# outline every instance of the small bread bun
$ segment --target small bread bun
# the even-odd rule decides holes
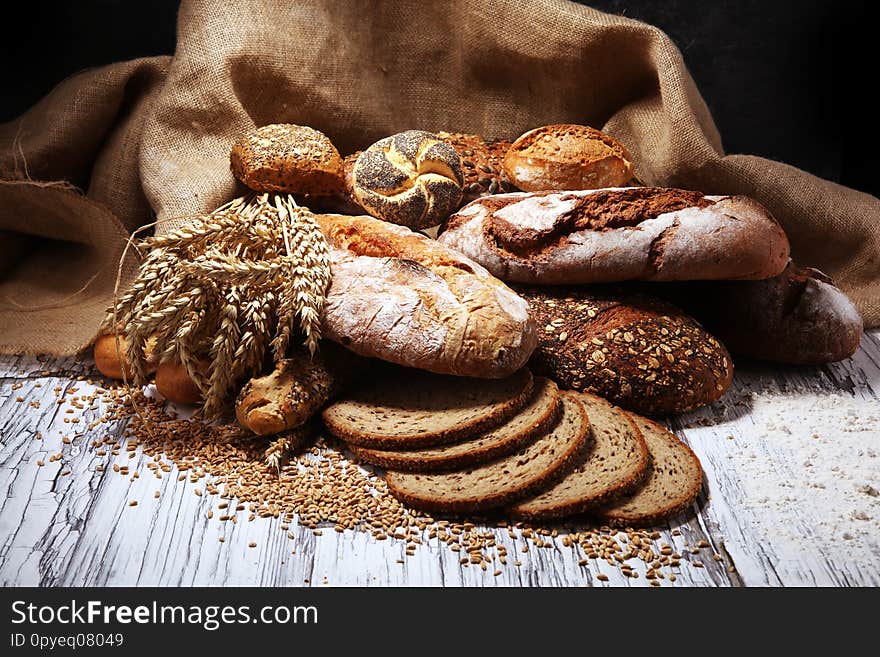
[[[156,371],[155,384],[159,393],[169,401],[180,404],[191,405],[199,403],[202,399],[202,394],[182,364],[167,362],[159,365]]]
[[[425,131],[410,130],[380,140],[363,152],[355,162],[352,185],[356,200],[370,215],[389,222],[417,229],[437,226],[458,208],[462,195],[463,176],[460,157],[454,148],[434,135]]]
[[[591,127],[571,124],[562,124],[540,127],[525,133],[512,144],[504,157],[503,166],[505,174],[512,184],[526,191],[565,190],[583,190],[622,186],[633,177],[633,167],[630,154],[624,146],[609,136]]]
[[[125,336],[120,336],[120,349],[123,360],[119,359],[116,342],[116,335],[108,334],[97,338],[94,345],[93,354],[96,368],[106,377],[119,380],[123,380],[123,361],[125,365],[125,378],[132,379],[134,375],[130,366],[125,359],[125,354],[127,347]],[[145,365],[146,374],[150,374],[155,371],[156,367],[155,361],[148,356]],[[149,341],[147,347],[148,351],[150,347]]]
[[[234,145],[230,153],[231,169],[235,176],[251,189],[260,192],[289,192],[320,196],[334,194],[343,189],[342,160],[336,148],[324,134],[310,127],[287,124],[273,124],[264,126],[249,134]]]

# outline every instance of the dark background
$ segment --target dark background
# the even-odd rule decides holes
[[[592,0],[582,4],[653,23],[669,34],[681,49],[693,75],[716,120],[727,152],[756,154],[786,162],[860,190],[880,196],[880,160],[876,122],[880,56],[877,51],[880,32],[871,1],[842,0]],[[6,20],[2,47],[0,122],[14,118],[48,92],[59,80],[81,69],[141,56],[174,53],[177,0],[48,2],[35,0],[4,9]]]

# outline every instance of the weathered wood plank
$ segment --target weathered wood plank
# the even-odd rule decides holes
[[[54,388],[78,387],[86,395],[95,387],[76,379],[91,371],[75,359],[41,361],[25,357],[0,357],[0,585],[225,585],[340,586],[360,585],[525,586],[646,586],[645,565],[631,560],[640,577],[631,580],[600,560],[578,565],[584,554],[556,539],[551,549],[533,547],[522,553],[523,539],[509,537],[506,528],[489,528],[508,552],[507,567],[460,565],[461,554],[426,536],[414,556],[405,556],[403,541],[378,541],[367,533],[322,528],[320,537],[293,522],[286,533],[275,518],[221,522],[206,516],[219,500],[194,494],[197,484],[178,480],[176,469],[157,480],[147,469],[145,455],[98,456],[89,441],[108,435],[121,437],[122,423],[110,423],[84,433],[85,425],[102,415],[103,408],[67,414],[56,404]],[[802,480],[802,455],[782,451],[766,438],[767,424],[778,415],[796,431],[817,399],[842,399],[841,407],[822,410],[842,416],[853,409],[876,414],[880,374],[880,340],[877,332],[864,338],[861,351],[851,361],[822,368],[774,368],[752,364],[739,368],[732,391],[719,404],[671,419],[670,426],[699,453],[707,475],[697,514],[661,529],[662,539],[687,560],[702,560],[703,569],[684,564],[675,570],[678,585],[875,585],[880,583],[880,532],[875,532],[868,561],[846,561],[833,541],[833,531],[815,529],[821,522],[805,491],[797,491],[787,511],[753,505],[755,482],[744,481],[732,464],[745,453],[772,464],[773,484]],[[726,564],[712,561],[707,550],[691,556],[687,550],[704,540],[732,559],[738,571],[728,574]],[[857,437],[867,449],[879,439],[844,430],[824,438],[831,443]],[[110,471],[114,463],[127,464],[140,477],[124,477]],[[48,457],[61,452],[62,460],[50,462]],[[607,583],[595,579],[600,572],[608,577]]]

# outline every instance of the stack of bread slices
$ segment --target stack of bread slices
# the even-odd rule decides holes
[[[390,492],[406,503],[424,511],[447,513],[476,513],[502,511],[505,516],[537,522],[587,513],[605,524],[628,526],[656,523],[680,514],[694,502],[701,488],[702,472],[698,459],[688,447],[659,424],[619,408],[592,394],[560,390],[552,380],[535,377],[525,368],[504,379],[465,379],[414,371],[403,373],[393,371],[356,389],[323,410],[323,421],[330,432],[344,441],[359,459],[386,468]]]

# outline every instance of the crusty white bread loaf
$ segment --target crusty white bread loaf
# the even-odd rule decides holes
[[[528,303],[479,265],[433,240],[403,227],[365,216],[317,215],[317,220],[329,243],[333,277],[324,308],[323,335],[359,354],[438,373],[485,378],[500,378],[513,373],[524,365],[536,346],[537,334],[529,314]]]
[[[355,162],[352,174],[352,189],[357,202],[371,215],[396,224],[417,228],[425,228],[438,225],[459,207],[462,194],[462,175],[460,158],[454,148],[431,133],[417,130],[408,130],[380,140],[361,153]]]
[[[632,157],[624,146],[605,133],[587,126],[571,124],[555,124],[530,130],[515,140],[504,156],[503,167],[507,178],[517,187],[525,191],[560,190],[579,190],[621,186],[629,182],[633,175]]]
[[[789,243],[783,230],[766,209],[753,200],[742,196],[705,196],[698,192],[667,188],[634,188],[560,192],[515,193],[482,198],[470,203],[451,217],[439,241],[479,262],[502,280],[542,284],[571,284],[645,280],[764,279],[782,272],[789,256]]]
[[[800,267],[792,263],[778,276],[760,281],[728,281],[686,283],[670,286],[653,286],[652,290],[681,304],[718,336],[735,354],[776,362],[813,365],[839,361],[852,356],[859,346],[864,326],[860,314],[848,297],[824,274],[816,269]]]

